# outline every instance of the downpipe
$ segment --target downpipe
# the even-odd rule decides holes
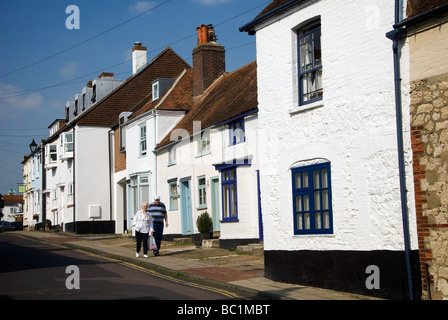
[[[409,218],[407,204],[405,172],[403,133],[402,100],[400,61],[400,50],[399,43],[400,39],[406,35],[406,29],[395,27],[398,23],[400,18],[399,16],[400,10],[399,11],[400,0],[395,0],[395,22],[394,30],[387,33],[386,37],[393,41],[394,78],[395,86],[396,123],[397,129],[397,142],[398,150],[399,172],[401,204],[403,230],[407,276],[409,293],[410,300],[415,300],[414,291],[411,258],[411,250],[409,226]]]

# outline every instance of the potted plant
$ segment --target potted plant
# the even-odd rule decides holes
[[[201,237],[201,243],[203,239],[210,239],[211,237],[212,230],[213,226],[213,223],[211,218],[207,212],[203,212],[202,214],[198,216],[196,223],[199,233],[200,231]]]

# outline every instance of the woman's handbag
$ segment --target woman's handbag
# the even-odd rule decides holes
[[[149,249],[152,251],[157,251],[158,247],[157,249],[157,245],[156,245],[154,236],[151,235],[149,238]]]

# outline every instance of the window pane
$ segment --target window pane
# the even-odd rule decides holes
[[[229,216],[229,196],[229,185],[224,185],[223,188],[223,216],[224,218],[228,218]]]
[[[304,211],[302,209],[302,196],[296,196],[296,212],[300,212]]]
[[[310,213],[304,213],[304,229],[308,229],[307,230],[311,229],[310,220]]]
[[[321,209],[320,206],[320,191],[315,191],[314,194],[314,208],[315,210],[319,210]]]
[[[320,229],[322,228],[321,223],[321,214],[320,212],[316,212],[315,215],[315,229]]]
[[[295,187],[296,189],[300,189],[302,187],[301,184],[301,173],[295,173]]]
[[[140,203],[147,202],[149,202],[149,186],[140,186]]]
[[[297,214],[296,216],[296,220],[297,230],[303,230],[303,223],[302,214]]]
[[[322,184],[322,188],[328,188],[328,174],[327,169],[322,169],[321,172],[322,182],[321,180]]]
[[[141,184],[145,184],[149,182],[149,178],[147,177],[140,177],[140,182]]]
[[[303,198],[303,211],[308,211],[310,210],[309,201],[309,195],[304,195]]]
[[[313,173],[313,185],[314,189],[316,189],[320,188],[320,187],[319,170],[314,170]]]
[[[237,201],[236,188],[236,184],[232,184],[230,185],[231,189],[231,216],[233,217],[237,217]]]
[[[328,190],[323,190],[322,193],[322,209],[324,210],[328,210],[329,208],[329,201]]]
[[[178,200],[177,196],[173,196],[172,201],[173,208],[178,208]]]
[[[303,188],[308,188],[309,184],[308,179],[308,172],[303,172],[302,175]]]
[[[321,30],[320,28],[313,33],[314,43],[314,55],[315,67],[319,65],[320,65],[321,55]]]
[[[231,169],[229,172],[229,179],[232,180],[236,179],[236,169]]]
[[[323,228],[325,229],[329,229],[330,227],[330,216],[329,211],[324,211],[323,214]]]

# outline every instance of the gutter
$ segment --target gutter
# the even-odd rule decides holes
[[[386,34],[386,37],[393,41],[394,76],[395,86],[396,123],[397,129],[397,138],[399,169],[400,190],[401,198],[401,204],[403,231],[405,251],[406,268],[409,294],[410,300],[414,300],[414,292],[411,259],[411,248],[409,226],[409,217],[407,205],[407,195],[405,175],[405,168],[403,140],[403,128],[402,105],[401,79],[400,64],[400,56],[401,52],[400,47],[400,42],[402,38],[406,36],[406,30],[402,28],[403,24],[399,22],[400,16],[400,0],[395,0],[395,20],[394,29]]]

